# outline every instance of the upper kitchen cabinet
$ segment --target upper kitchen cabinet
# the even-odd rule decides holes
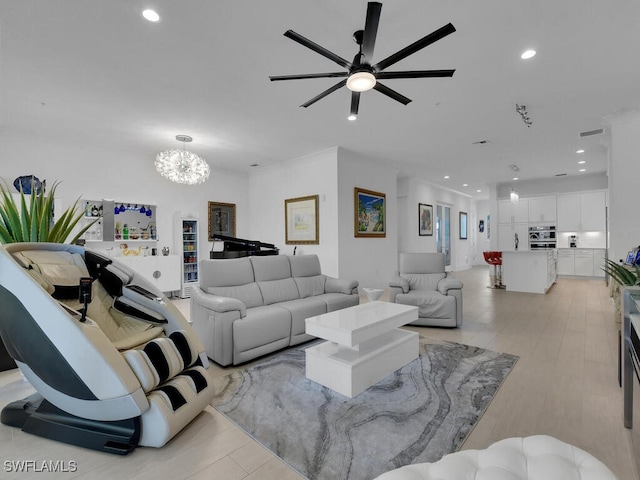
[[[502,200],[498,201],[498,223],[502,224],[517,223],[529,223],[529,198],[520,198],[518,203],[513,203],[509,200]]]
[[[557,230],[566,232],[577,231],[606,231],[606,196],[604,191],[589,192],[576,194],[557,195]]]
[[[555,225],[556,221],[556,196],[543,196],[539,197],[529,197],[529,223],[538,223]]]

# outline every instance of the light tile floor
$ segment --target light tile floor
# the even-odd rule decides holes
[[[617,383],[617,326],[608,292],[602,280],[565,278],[559,279],[547,295],[524,294],[486,288],[489,282],[488,267],[477,267],[454,274],[464,282],[464,325],[457,329],[408,327],[424,335],[519,355],[520,359],[462,448],[483,448],[502,438],[538,434],[548,434],[587,450],[605,463],[623,480],[639,480],[632,455],[629,431],[622,426],[622,395]],[[301,477],[209,406],[192,424],[162,449],[139,448],[128,456],[122,457],[91,451],[39,438],[0,424],[0,478],[162,479],[289,480]],[[79,467],[76,472],[46,474],[33,471],[18,474],[7,472],[5,462],[17,460],[53,461],[75,461]],[[16,371],[0,373],[0,406],[28,394],[31,390]],[[212,365],[209,372],[215,376],[227,374],[232,369]],[[189,315],[189,300],[176,300],[176,306]]]

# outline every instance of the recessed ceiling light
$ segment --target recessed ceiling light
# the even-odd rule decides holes
[[[519,179],[519,177],[513,177],[514,182],[515,181]]]
[[[481,193],[483,191],[479,189],[476,190],[477,193]]]
[[[532,49],[528,49],[521,54],[521,59],[529,59],[536,55],[536,51]]]
[[[142,12],[143,17],[147,20],[154,23],[159,22],[160,18],[159,14],[153,10],[149,9],[147,9]]]
[[[357,116],[352,114],[347,117],[349,121],[355,121],[357,118]]]
[[[449,175],[445,175],[444,178],[444,179],[448,179],[451,177]]]
[[[583,169],[579,169],[579,172],[585,172],[586,170],[586,168],[581,168]]]
[[[468,184],[464,183],[466,184],[463,184],[463,187],[468,187]]]
[[[580,154],[585,152],[585,151],[584,149],[580,149],[575,152],[578,154]]]
[[[580,160],[582,161],[578,161],[578,164],[584,164],[587,162],[584,160]]]

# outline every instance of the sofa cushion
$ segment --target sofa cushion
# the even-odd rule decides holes
[[[312,296],[320,295],[325,293],[325,289],[326,275],[313,275],[315,276],[299,277],[294,277],[295,282],[299,293],[300,298],[304,298]]]
[[[307,298],[279,303],[278,305],[289,310],[291,314],[291,337],[293,337],[305,333],[306,329],[305,319],[311,317],[327,313],[327,307],[326,303],[316,297]]]
[[[255,277],[255,281],[259,282],[263,281],[278,280],[292,277],[289,259],[284,255],[276,255],[272,256],[255,256],[249,257],[252,264]]]
[[[291,268],[291,275],[294,277],[308,277],[320,275],[322,273],[318,255],[300,255],[298,256],[288,256]]]
[[[258,286],[255,282],[253,282],[243,285],[220,287],[206,287],[205,291],[210,294],[237,299],[243,302],[247,308],[251,308],[263,305],[264,304],[261,292]]]
[[[221,287],[243,285],[254,282],[254,277],[252,265],[248,256],[243,258],[215,260],[203,260],[200,264],[200,284],[205,291],[207,287]]]
[[[436,291],[438,287],[438,282],[447,275],[444,273],[429,273],[425,274],[411,273],[400,273],[400,277],[406,279],[409,284],[410,290],[421,290]]]
[[[396,303],[408,305],[417,306],[419,317],[428,318],[442,318],[447,319],[456,317],[456,302],[455,297],[443,295],[437,291],[417,290],[413,290],[405,294],[398,294],[396,297]]]
[[[300,298],[299,292],[294,279],[289,277],[278,280],[264,281],[257,282],[261,292],[263,300],[265,305],[270,305],[276,303],[298,299]]]
[[[286,308],[276,305],[268,305],[254,308],[247,310],[247,316],[233,322],[233,334],[234,352],[242,352],[283,339],[287,339],[287,345],[289,340],[291,331],[291,314]]]
[[[327,312],[330,312],[353,306],[358,305],[359,303],[359,295],[347,295],[339,293],[326,293],[313,298],[319,299],[324,302],[327,306]]]
[[[406,273],[437,273],[445,271],[445,255],[442,253],[411,253],[401,252],[399,255],[399,271]]]

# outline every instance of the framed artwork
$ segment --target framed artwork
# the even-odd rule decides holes
[[[307,244],[319,244],[319,195],[309,196],[289,199],[285,199],[285,243],[290,245]]]
[[[467,223],[468,217],[466,212],[459,212],[459,225],[460,227],[459,238],[462,239],[466,240],[468,238],[467,231]]]
[[[354,233],[355,237],[377,237],[382,238],[386,237],[386,225],[385,221],[386,209],[386,194],[367,190],[355,187],[354,192]]]
[[[236,236],[236,205],[231,203],[210,202],[208,204],[208,241],[214,241],[213,235],[216,234],[234,237]]]
[[[419,203],[419,214],[418,218],[419,226],[419,236],[433,236],[433,206],[431,205]]]

